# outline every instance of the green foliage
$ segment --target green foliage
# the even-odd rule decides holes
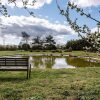
[[[56,43],[53,38],[53,36],[49,35],[48,37],[47,35],[45,42],[47,44],[43,45],[46,47],[43,47],[47,50],[55,50],[56,48],[55,43],[56,45]]]
[[[0,51],[4,51],[8,50],[13,51],[18,50],[18,47],[15,45],[0,45]]]
[[[39,36],[38,36],[34,38],[33,37],[32,49],[33,50],[42,50],[42,46],[43,42]]]
[[[30,51],[30,45],[28,44],[22,44],[22,50],[28,51],[29,49]]]
[[[7,100],[21,100],[22,98],[22,91],[17,89],[16,90],[11,88],[7,88],[3,90],[3,98]]]
[[[84,47],[90,47],[90,44],[88,43],[83,39],[78,39],[80,40],[72,40],[68,41],[65,47],[66,47],[66,49],[72,48],[72,50],[84,50]]]
[[[37,37],[33,39],[32,48],[32,50],[55,50],[56,48],[56,44],[55,46],[56,43],[54,39],[53,40],[53,36],[50,35],[48,36],[44,39],[41,39],[38,35]]]

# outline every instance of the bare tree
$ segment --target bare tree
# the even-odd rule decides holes
[[[30,15],[34,16],[34,12],[30,11],[28,8],[28,6],[34,6],[34,5],[36,2],[36,0],[33,0],[30,4],[29,0],[19,0],[22,2],[23,6],[23,7]],[[8,12],[7,6],[5,4],[4,6],[1,0],[0,1],[0,13],[5,16],[8,17],[10,16]],[[17,3],[18,0],[7,0],[8,5],[11,4],[13,4],[17,7],[18,6]]]
[[[28,41],[30,37],[31,36],[26,33],[27,32],[22,32],[22,42],[25,42],[23,43],[28,44]]]
[[[59,5],[57,0],[56,0],[57,6],[59,10],[61,15],[65,17],[67,21],[73,30],[78,33],[78,37],[79,36],[86,41],[91,45],[91,48],[94,48],[100,52],[100,35],[99,31],[97,31],[93,33],[90,28],[86,25],[85,24],[81,26],[79,24],[78,26],[77,20],[78,22],[78,18],[75,19],[75,21],[72,20],[70,15],[71,11],[71,10],[75,10],[76,12],[80,14],[80,16],[84,16],[96,22],[98,26],[98,30],[99,29],[100,23],[100,21],[92,17],[91,14],[88,13],[88,14],[84,12],[85,11],[81,8],[80,8],[76,5],[74,3],[68,2],[66,9],[61,9],[60,5]],[[85,34],[82,34],[83,33]]]

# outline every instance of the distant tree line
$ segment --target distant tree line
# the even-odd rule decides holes
[[[13,51],[18,50],[18,46],[16,45],[0,45],[0,51],[8,51],[6,50]]]
[[[32,50],[30,51],[37,50],[56,50],[57,49],[55,40],[54,40],[53,36],[49,35],[46,37],[44,38],[46,39],[42,39],[38,36],[32,39],[32,43],[31,44],[27,42],[21,42],[18,47],[20,50],[27,50],[25,51]],[[25,38],[23,40],[27,41],[25,39]]]
[[[83,51],[84,50],[94,52],[92,51],[97,51],[97,49],[92,47],[93,46],[84,39],[78,39],[76,40],[71,40],[66,43],[65,48],[71,51],[72,50],[79,50]]]
[[[57,51],[62,50],[69,51],[73,51],[78,50],[76,51],[81,50],[81,51],[83,50],[92,51],[96,51],[96,49],[92,47],[93,46],[84,39],[71,40],[69,41],[64,45],[57,45],[53,37],[54,36],[49,35],[44,38],[42,38],[38,36],[34,37],[31,41],[31,43],[29,42],[30,40],[30,34],[29,36],[26,32],[22,32],[22,39],[18,46],[16,45],[0,45],[0,51],[7,50],[13,51],[15,50],[19,50],[32,51],[30,52],[34,51],[39,50],[37,51],[46,50],[51,50],[55,51],[59,50]]]

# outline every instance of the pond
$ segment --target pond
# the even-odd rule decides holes
[[[85,59],[74,57],[69,57],[65,56],[67,57],[58,56],[60,57],[56,56],[33,56],[32,58],[31,56],[32,68],[46,69],[47,68],[54,69],[69,68],[84,67],[100,67],[100,62],[96,63],[98,62],[92,62],[88,61]]]

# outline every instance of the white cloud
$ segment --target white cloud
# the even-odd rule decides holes
[[[30,3],[31,5],[33,0],[29,0],[29,4],[28,2],[29,5],[26,7],[31,8],[38,9],[43,6],[45,5],[43,4],[49,4],[53,1],[51,0],[37,0],[37,1],[34,6],[30,6]],[[4,5],[9,5],[7,6],[14,7],[16,5],[13,3],[8,4],[8,0],[1,0]],[[20,0],[16,0],[17,7],[23,8],[21,7],[23,7],[23,3],[22,0]],[[27,1],[25,0],[23,0],[23,1]]]
[[[98,28],[96,27],[95,27],[91,29],[91,32],[95,33],[93,32],[98,32]]]
[[[45,19],[43,19],[31,17],[19,16],[21,17],[15,16],[13,16],[6,18],[2,16],[1,19],[2,19],[3,27],[7,27],[6,31],[8,35],[9,34],[13,34],[12,33],[17,35],[20,36],[19,33],[20,35],[22,31],[25,31],[31,34],[31,35],[36,34],[42,35],[46,33],[51,33],[49,34],[53,33],[51,34],[56,35],[58,34],[62,35],[65,34],[63,35],[70,34],[74,34],[74,33],[69,26],[62,25],[60,24],[52,23],[49,21]]]
[[[70,1],[75,3],[76,4],[81,7],[85,7],[98,6],[100,5],[100,0],[70,0]]]
[[[10,35],[5,34],[7,35],[4,35],[4,37],[0,37],[0,44],[5,45],[3,44],[10,45],[8,44],[12,45],[19,44],[19,43],[21,39],[21,37],[18,37],[14,35],[8,34]]]
[[[9,34],[11,38],[11,36],[20,37],[21,37],[21,32],[24,31],[28,33],[31,37],[38,36],[45,36],[50,34],[54,36],[58,36],[60,37],[59,40],[62,37],[64,37],[64,35],[75,34],[74,30],[73,32],[72,29],[68,26],[62,25],[60,24],[52,23],[49,21],[45,19],[35,18],[30,16],[30,17],[21,16],[17,17],[19,16],[13,16],[6,18],[3,16],[0,17],[2,20],[2,22],[3,26],[1,27],[6,27],[6,29],[2,29],[2,34],[0,34],[1,37],[2,35],[6,36],[6,39]],[[63,41],[62,38],[61,41]],[[13,37],[12,39],[14,40]]]
[[[53,1],[51,0],[37,0],[37,1],[34,6],[35,9],[42,7],[44,4],[49,4]]]
[[[65,38],[66,35],[58,35],[54,37],[54,38],[58,45],[59,44],[64,45],[66,43]]]

